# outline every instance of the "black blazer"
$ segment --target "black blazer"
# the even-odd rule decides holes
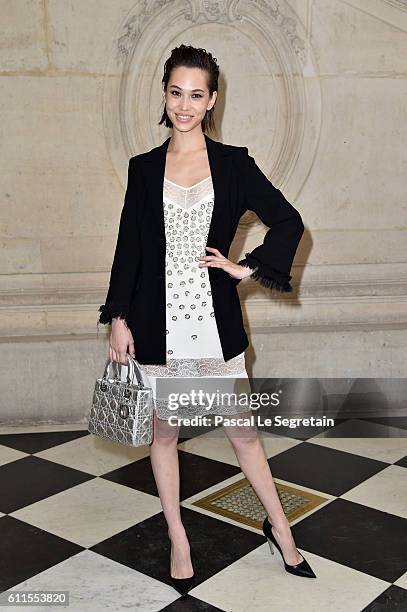
[[[119,316],[125,319],[134,339],[136,359],[142,364],[166,364],[166,285],[165,270],[166,242],[163,207],[163,186],[167,148],[171,137],[148,152],[133,156],[129,161],[127,186],[105,305],[100,306],[99,324],[111,323],[113,317]],[[272,184],[255,163],[247,148],[224,144],[205,136],[208,157],[215,197],[207,245],[216,248],[227,258],[240,218],[247,209],[254,211],[263,223],[269,227],[262,243],[238,262],[255,270],[252,276],[264,286],[285,292],[292,291],[290,271],[293,259],[304,230],[302,219],[299,213]],[[239,281],[220,268],[208,268],[215,319],[225,362],[246,350],[249,343],[244,327],[237,285]]]

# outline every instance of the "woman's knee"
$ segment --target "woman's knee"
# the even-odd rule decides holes
[[[179,433],[179,427],[169,425],[168,421],[164,419],[160,419],[154,414],[154,425],[153,440],[153,444],[158,444],[164,446],[168,446],[177,445],[178,441]]]
[[[233,447],[238,448],[250,448],[259,443],[259,437],[256,429],[245,427],[235,428],[231,431],[226,432],[229,439]]]

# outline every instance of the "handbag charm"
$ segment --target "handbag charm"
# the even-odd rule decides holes
[[[153,437],[153,414],[154,406],[152,389],[144,386],[140,370],[134,358],[127,356],[128,368],[126,381],[121,381],[121,367],[113,379],[108,378],[109,368],[114,365],[121,366],[121,364],[107,360],[103,376],[96,380],[91,408],[88,420],[88,431],[93,434],[120,444],[135,447],[151,444]],[[135,371],[138,384],[134,384]]]

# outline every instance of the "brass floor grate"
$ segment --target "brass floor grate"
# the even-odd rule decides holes
[[[267,513],[247,479],[244,478],[196,501],[191,504],[250,526],[261,529],[264,518]],[[276,483],[277,491],[285,513],[290,522],[325,502],[327,498],[315,494],[300,490],[292,486]]]

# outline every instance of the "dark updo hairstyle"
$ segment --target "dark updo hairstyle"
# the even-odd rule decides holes
[[[216,60],[211,53],[202,48],[196,48],[190,45],[181,44],[179,47],[172,49],[170,57],[166,61],[164,65],[164,74],[162,80],[166,92],[169,82],[171,73],[173,69],[180,66],[198,68],[206,71],[208,76],[207,81],[210,99],[214,91],[218,91],[218,86],[219,68]],[[215,130],[213,115],[215,104],[211,109],[207,111],[201,123],[203,133],[208,129],[211,131]],[[165,106],[158,125],[164,123],[165,127],[172,128],[173,124],[167,114]]]

